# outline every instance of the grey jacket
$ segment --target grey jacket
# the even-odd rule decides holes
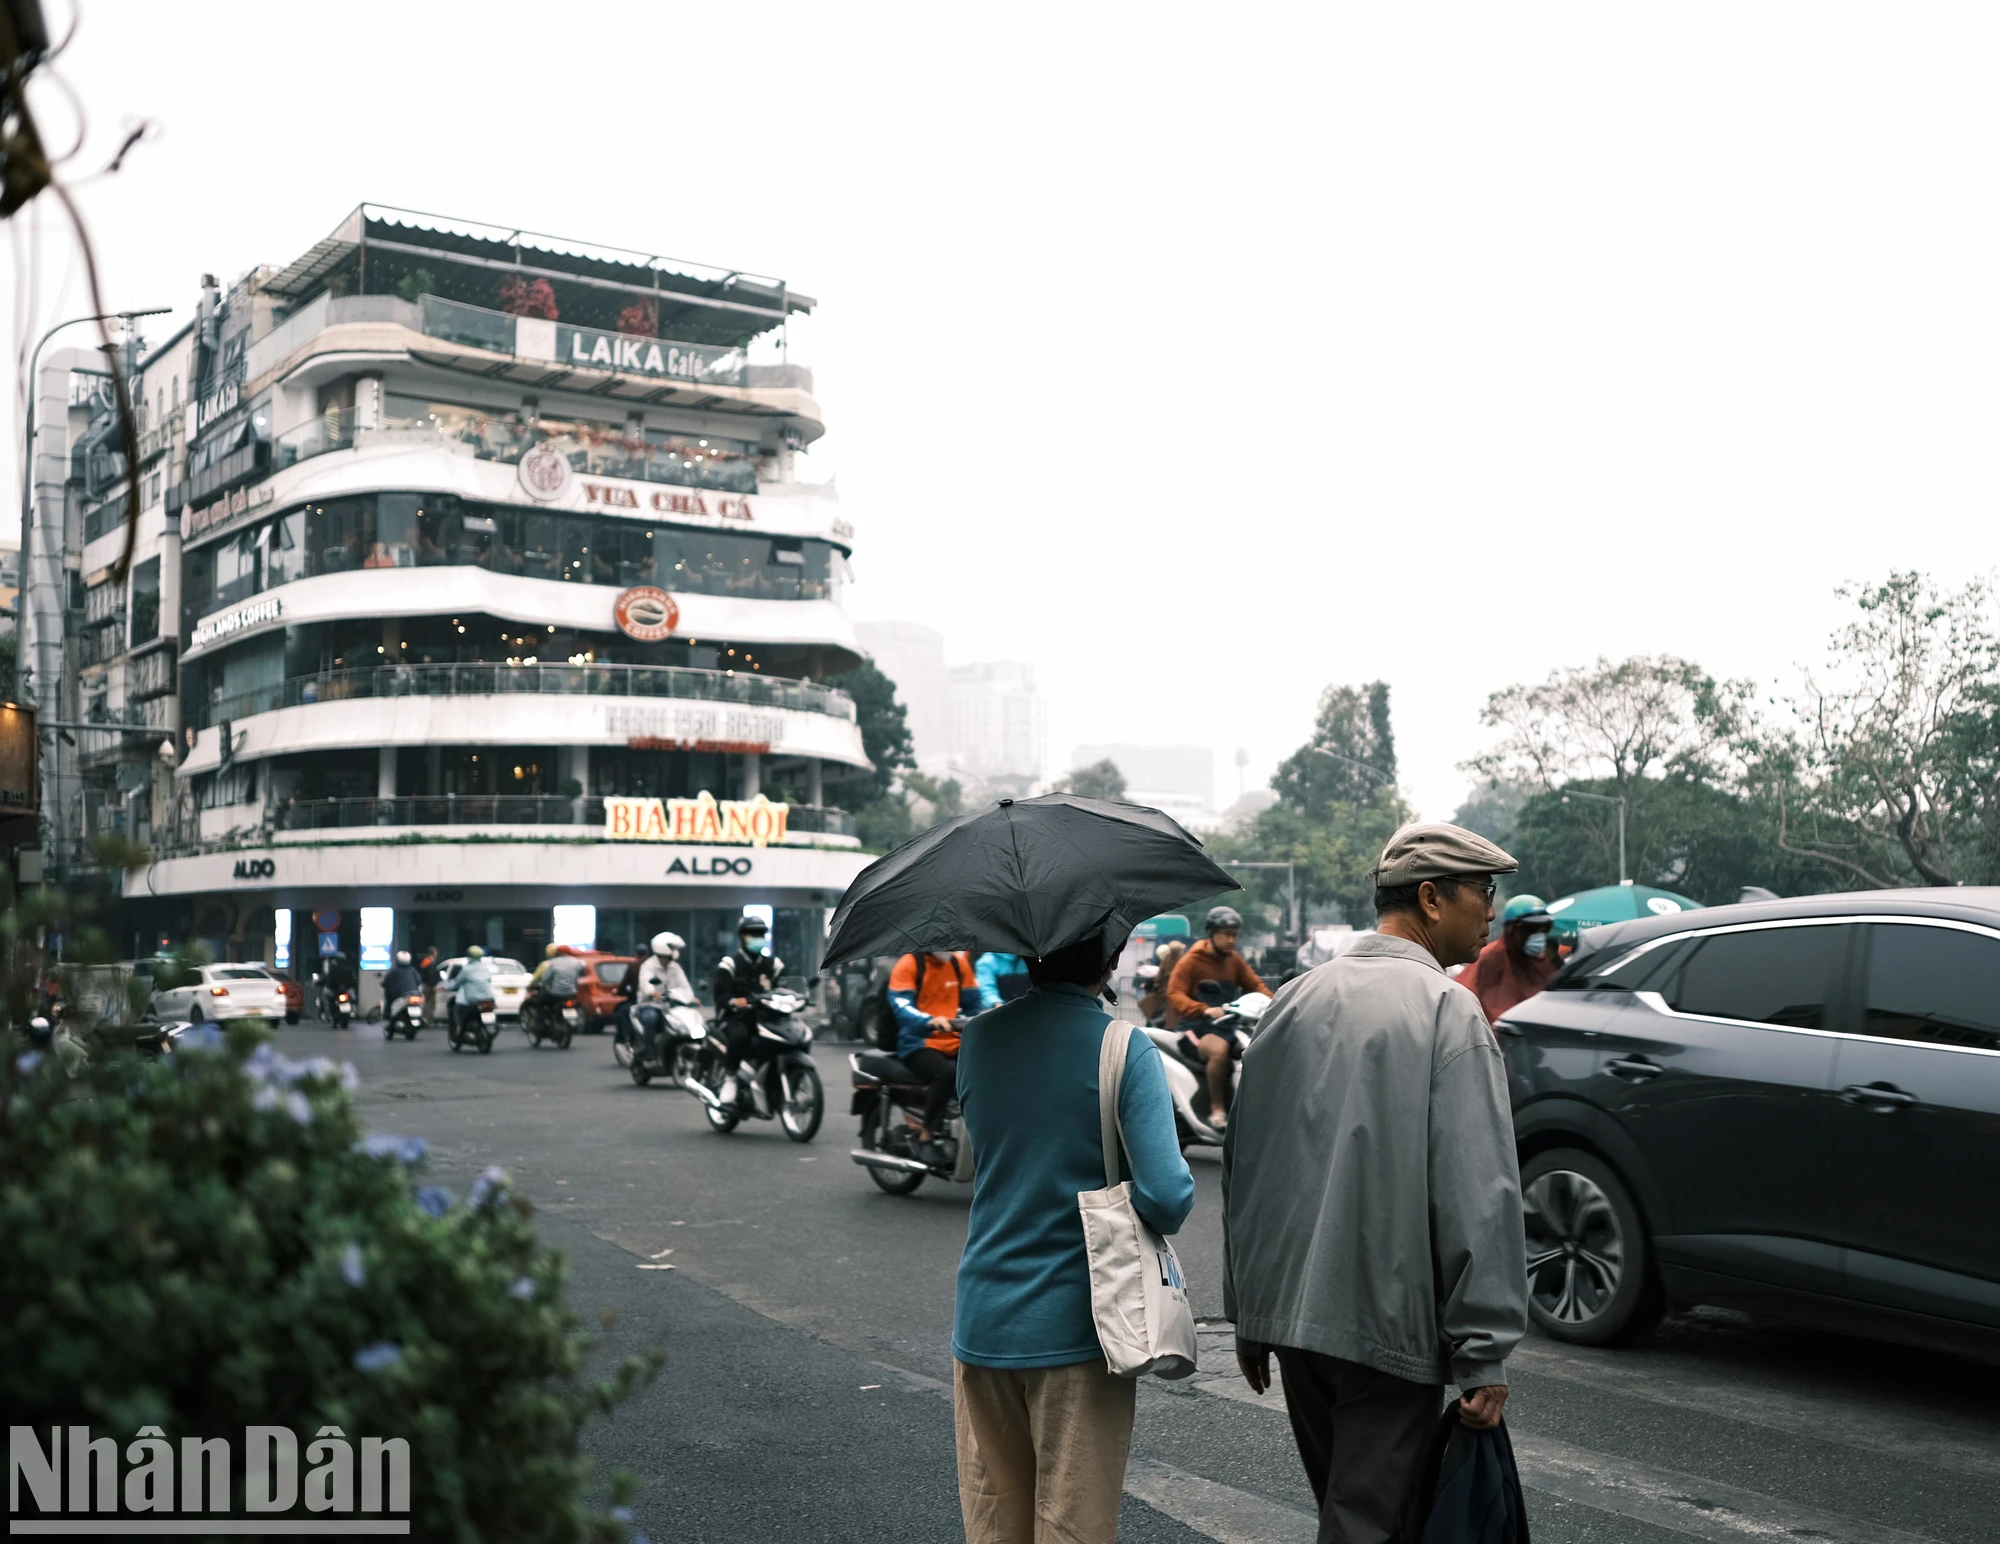
[[[1224,1148],[1225,1311],[1244,1340],[1325,1353],[1410,1380],[1468,1388],[1505,1382],[1504,1360],[1526,1330],[1526,1288],[1522,1203],[1502,1056],[1474,995],[1450,980],[1426,949],[1379,933],[1282,989],[1245,1054]]]

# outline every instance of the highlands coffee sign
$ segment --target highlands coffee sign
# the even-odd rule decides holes
[[[279,619],[282,613],[282,602],[277,598],[269,598],[220,613],[203,621],[194,628],[189,638],[189,648],[198,647],[243,630]]]
[[[790,805],[771,802],[761,793],[749,801],[718,801],[706,790],[692,798],[605,797],[605,838],[609,840],[751,845],[759,848],[786,840]]]

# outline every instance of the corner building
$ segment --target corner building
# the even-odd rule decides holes
[[[824,682],[862,657],[840,599],[853,537],[830,488],[799,479],[800,460],[824,429],[809,370],[788,362],[787,322],[815,305],[780,281],[364,205],[292,263],[208,292],[182,350],[189,379],[185,455],[161,501],[167,551],[177,549],[179,715],[169,807],[150,812],[155,863],[126,882],[165,932],[202,938],[218,955],[309,967],[326,931],[366,969],[393,946],[483,947],[527,960],[565,938],[627,953],[663,925],[689,938],[695,979],[728,947],[745,904],[772,907],[777,948],[803,975],[816,961],[824,915],[864,863],[839,790],[869,770],[852,700]]]

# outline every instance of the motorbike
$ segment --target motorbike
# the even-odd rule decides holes
[[[383,1017],[385,1039],[392,1040],[400,1034],[412,1042],[425,1024],[424,998],[416,993],[391,1000]]]
[[[496,1002],[488,998],[472,1005],[459,1005],[457,1011],[449,1017],[448,1039],[452,1050],[456,1052],[471,1044],[482,1054],[490,1054],[497,1032]]]
[[[956,1098],[946,1108],[945,1134],[937,1137],[930,1162],[916,1153],[917,1136],[907,1117],[922,1111],[929,1089],[896,1055],[869,1050],[851,1054],[848,1059],[854,1087],[850,1113],[860,1116],[860,1147],[850,1152],[851,1161],[866,1168],[873,1183],[891,1195],[910,1195],[930,1176],[965,1184],[972,1179],[972,1154]]]
[[[711,1129],[726,1134],[746,1118],[777,1119],[786,1136],[796,1142],[809,1142],[817,1133],[825,1111],[822,1083],[811,1056],[812,1029],[798,1015],[807,1000],[796,992],[780,989],[751,996],[747,1010],[752,1030],[739,1074],[736,1101],[725,1104],[720,1093],[727,1076],[725,1047],[721,1033],[707,1034],[696,1051],[693,1070],[683,1085],[703,1103]]]
[[[664,1077],[673,1087],[687,1087],[695,1072],[697,1054],[708,1038],[709,1030],[698,1003],[692,999],[675,999],[665,1003],[649,1002],[634,1005],[629,1013],[619,1015],[613,1041],[614,1059],[640,1087],[648,1085],[654,1076]],[[653,1054],[644,1054],[647,1019],[653,1019]]]
[[[1195,1146],[1221,1146],[1225,1133],[1209,1123],[1211,1101],[1204,1061],[1179,1032],[1148,1024],[1143,1031],[1160,1050],[1175,1114],[1178,1137],[1183,1150]],[[1222,1018],[1205,1023],[1200,1032],[1235,1040],[1239,1054],[1232,1067],[1232,1090],[1241,1077],[1240,1051],[1247,1047],[1272,999],[1264,993],[1250,992],[1222,1005],[1226,1009]]]
[[[178,1041],[194,1026],[188,1021],[177,1021],[169,1023],[145,1026],[134,1035],[134,1047],[141,1056],[153,1060],[172,1054]]]
[[[582,1016],[577,997],[573,994],[560,999],[538,991],[530,995],[522,1010],[522,1025],[532,1046],[539,1048],[545,1038],[551,1040],[559,1049],[568,1049],[573,1037],[581,1028]]]
[[[323,1016],[332,1029],[346,1029],[351,1022],[355,1011],[355,999],[351,989],[322,988],[321,1003]]]

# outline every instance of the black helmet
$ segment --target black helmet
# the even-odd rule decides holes
[[[1210,933],[1220,930],[1232,929],[1240,930],[1242,926],[1242,915],[1233,908],[1226,906],[1216,906],[1208,912],[1205,923],[1205,930]]]

